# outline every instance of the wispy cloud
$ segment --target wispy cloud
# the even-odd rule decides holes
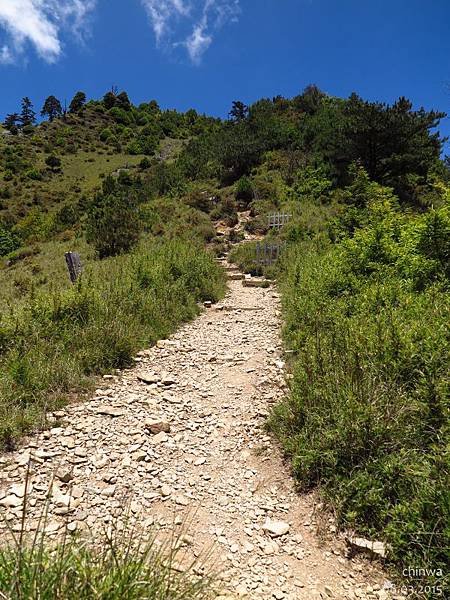
[[[63,52],[62,41],[63,32],[69,32],[81,42],[89,29],[89,18],[97,4],[97,0],[0,0],[0,64],[9,64],[15,62],[31,45],[41,58],[50,63],[56,62]],[[237,21],[240,13],[239,0],[140,0],[149,17],[158,47],[168,49],[183,48],[192,62],[198,65],[206,51],[212,44],[219,29],[230,22]]]
[[[174,21],[181,17],[188,17],[190,13],[190,4],[184,0],[141,0],[150,18],[158,45],[164,38],[170,34],[171,28]]]
[[[96,3],[96,0],[0,0],[0,25],[6,32],[7,38],[0,50],[0,62],[11,63],[22,54],[27,44],[32,44],[39,56],[50,63],[55,62],[60,56],[63,51],[60,36],[62,29],[69,29],[78,39],[82,39],[86,31],[87,20]]]
[[[213,42],[216,32],[227,23],[237,21],[240,11],[239,0],[141,0],[149,15],[158,46],[164,46],[169,48],[184,47],[191,61],[196,64],[200,63],[204,54]]]
[[[202,19],[199,23],[194,26],[192,33],[182,44],[186,46],[191,61],[196,64],[200,62],[203,55],[212,43],[213,39],[211,35],[207,33],[208,29],[208,24],[206,19]]]

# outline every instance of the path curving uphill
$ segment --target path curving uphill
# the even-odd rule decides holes
[[[56,414],[58,425],[34,438],[21,450],[0,459],[0,508],[13,528],[19,528],[23,495],[23,483],[30,454],[34,459],[31,476],[29,529],[35,529],[51,479],[56,474],[47,529],[56,536],[66,523],[70,530],[96,529],[104,526],[127,506],[144,528],[154,523],[164,530],[176,529],[181,522],[189,521],[188,553],[197,554],[211,549],[215,567],[222,569],[224,598],[307,600],[318,598],[388,598],[381,573],[368,563],[345,559],[342,541],[320,542],[316,532],[321,517],[313,497],[300,495],[275,443],[263,428],[270,406],[286,393],[280,337],[279,296],[274,288],[243,287],[242,281],[232,280],[223,303],[205,310],[196,320],[180,328],[174,336],[139,354],[134,368],[106,378],[92,399]],[[324,531],[331,526],[325,518]]]

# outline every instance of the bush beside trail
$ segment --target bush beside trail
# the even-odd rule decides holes
[[[340,231],[337,243],[324,244],[320,252],[310,244],[293,244],[286,258],[280,280],[284,306],[286,343],[294,350],[292,390],[290,396],[274,410],[269,423],[293,461],[293,470],[303,487],[308,489],[319,484],[336,511],[341,524],[374,538],[382,538],[391,548],[390,556],[397,564],[416,565],[445,572],[450,544],[449,466],[448,455],[449,425],[449,389],[448,372],[450,341],[448,333],[448,315],[450,311],[448,269],[450,254],[450,204],[421,215],[408,215],[395,208],[385,189],[369,185],[379,198],[371,197],[361,219],[365,222],[350,233],[344,212],[335,231]],[[444,581],[430,576],[428,584],[443,585]]]
[[[182,322],[193,318],[198,312],[198,301],[217,300],[224,291],[223,276],[213,259],[201,246],[193,241],[172,240],[145,242],[135,253],[93,263],[73,289],[58,291],[46,291],[33,295],[27,305],[0,316],[0,446],[10,447],[21,433],[44,422],[45,411],[59,405],[70,392],[84,389],[93,375],[130,365],[134,354],[138,349],[168,335]]]

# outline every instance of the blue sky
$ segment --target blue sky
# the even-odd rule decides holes
[[[450,0],[0,0],[0,117],[17,110],[22,96],[29,95],[39,109],[48,94],[69,100],[78,89],[84,90],[89,97],[98,98],[113,85],[126,90],[135,103],[156,98],[163,108],[187,109],[192,107],[209,114],[225,117],[234,98],[249,103],[261,97],[297,95],[308,83],[315,83],[329,94],[347,97],[354,90],[367,99],[391,102],[401,95],[409,97],[415,105],[450,111]],[[441,131],[450,136],[450,118],[442,122]]]

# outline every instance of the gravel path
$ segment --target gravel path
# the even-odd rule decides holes
[[[92,399],[54,414],[55,427],[29,440],[21,450],[0,459],[0,511],[17,530],[23,501],[23,482],[30,454],[34,459],[31,477],[29,529],[35,529],[52,476],[56,473],[47,532],[56,536],[66,524],[70,530],[96,529],[116,518],[126,505],[143,528],[154,524],[164,531],[176,530],[189,520],[189,535],[184,537],[188,554],[196,555],[210,550],[223,575],[224,598],[307,600],[318,598],[392,598],[383,588],[384,578],[372,563],[346,558],[343,542],[335,536],[333,522],[323,515],[313,496],[299,495],[275,443],[264,430],[264,419],[271,405],[285,393],[279,317],[279,299],[275,289],[245,288],[240,281],[230,281],[229,291],[223,303],[205,310],[196,320],[182,327],[172,338],[138,354],[135,368],[107,377]],[[318,525],[328,541],[320,542],[317,532]]]

